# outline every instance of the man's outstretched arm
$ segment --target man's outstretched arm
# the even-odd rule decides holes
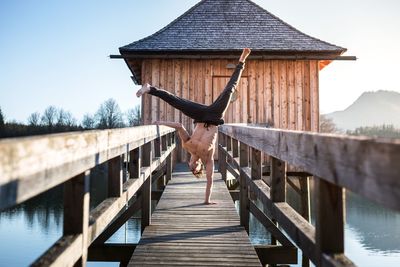
[[[183,142],[187,142],[190,138],[190,136],[184,127],[182,123],[175,122],[161,121],[155,121],[157,122],[153,122],[153,124],[158,125],[162,125],[170,127],[176,129],[178,132],[179,136]]]

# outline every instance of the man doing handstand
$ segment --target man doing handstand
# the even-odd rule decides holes
[[[194,119],[195,127],[192,135],[190,136],[182,124],[177,122],[171,122],[159,121],[153,123],[155,124],[168,126],[176,129],[182,142],[182,146],[191,154],[189,165],[191,171],[197,177],[201,177],[205,165],[207,181],[205,196],[205,204],[216,204],[210,200],[213,182],[215,143],[218,131],[217,126],[224,123],[223,118],[231,99],[231,97],[237,86],[244,68],[245,61],[251,51],[249,48],[245,48],[242,52],[237,66],[228,83],[225,88],[216,100],[209,106],[187,100],[174,95],[166,91],[150,85],[146,83],[136,94],[139,97],[146,93],[161,98],[175,108],[179,110],[189,117]]]

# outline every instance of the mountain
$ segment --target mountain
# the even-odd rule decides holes
[[[396,128],[400,128],[400,93],[392,91],[385,91],[382,90],[374,92],[364,92],[356,101],[343,111],[338,111],[326,114],[324,115],[328,118],[331,118],[338,128],[342,130],[353,130],[358,127],[367,126],[377,126],[385,124],[392,125]]]

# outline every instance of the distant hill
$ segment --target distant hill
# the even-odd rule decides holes
[[[397,128],[400,128],[400,93],[392,91],[385,91],[382,90],[374,92],[364,92],[354,103],[344,110],[326,114],[325,116],[332,119],[336,126],[342,130],[353,130],[358,127],[369,126],[376,126],[384,124],[390,124]]]

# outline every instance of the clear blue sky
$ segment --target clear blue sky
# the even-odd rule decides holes
[[[0,106],[8,121],[13,119],[24,122],[31,113],[37,111],[42,113],[47,106],[54,105],[71,111],[79,121],[85,113],[94,113],[102,102],[111,97],[117,101],[123,111],[138,105],[139,101],[134,95],[136,88],[130,78],[130,73],[123,60],[110,60],[107,55],[118,53],[118,47],[147,36],[162,28],[200,0],[194,0],[98,1],[90,0],[82,1],[16,0],[0,1]],[[360,59],[355,62],[334,62],[320,72],[320,106],[323,113],[344,109],[356,99],[362,92],[382,89],[400,91],[398,79],[398,70],[400,39],[400,0],[344,0],[328,1],[306,0],[253,0],[258,4],[300,30],[317,38],[348,48],[347,55],[356,55]]]

